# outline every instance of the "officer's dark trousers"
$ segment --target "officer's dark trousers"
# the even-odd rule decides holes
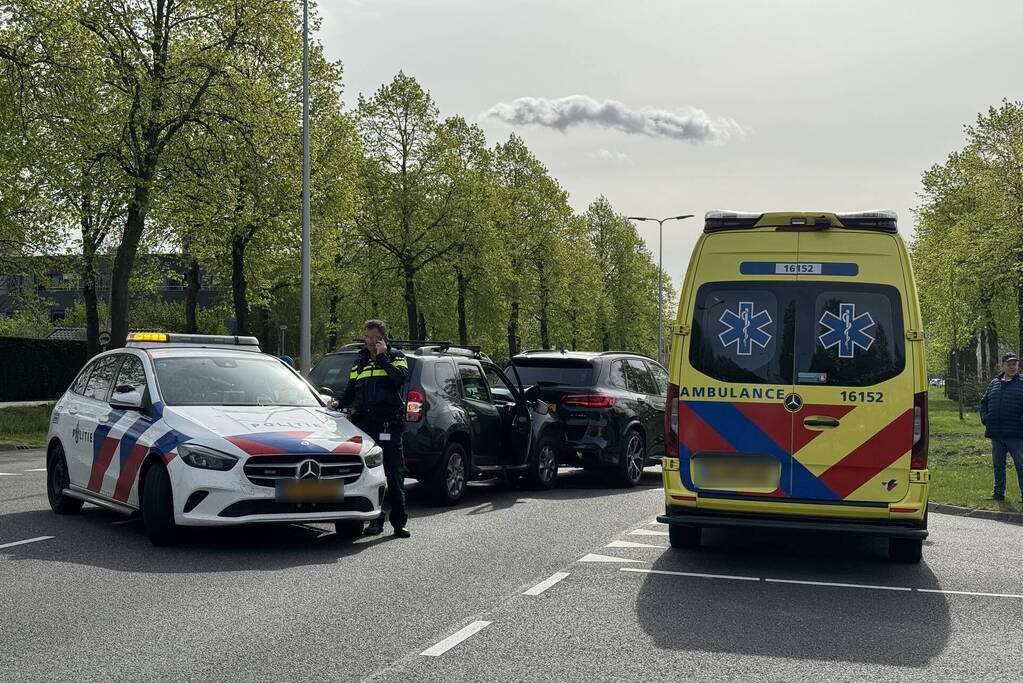
[[[369,434],[383,450],[383,464],[387,485],[385,502],[390,508],[389,520],[394,528],[404,528],[408,519],[405,496],[403,471],[404,467],[401,437],[404,426],[400,420],[381,420],[372,416],[355,415],[351,421],[360,429]],[[385,519],[385,513],[382,506],[381,515],[375,522],[382,525]],[[380,440],[380,434],[390,434],[390,440]]]

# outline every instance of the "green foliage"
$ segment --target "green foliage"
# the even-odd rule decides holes
[[[14,443],[40,447],[45,446],[52,406],[48,403],[43,405],[23,406],[13,406],[0,408],[0,443]]]
[[[85,342],[0,337],[0,357],[8,360],[0,365],[0,401],[46,400],[55,398],[65,391],[88,358]]]

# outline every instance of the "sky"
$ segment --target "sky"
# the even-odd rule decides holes
[[[491,146],[517,133],[569,194],[572,207],[580,213],[601,194],[622,214],[658,217],[695,213],[696,218],[664,223],[663,262],[665,271],[679,284],[702,226],[702,215],[711,209],[849,211],[883,208],[897,211],[903,236],[911,239],[922,173],[965,144],[963,127],[1003,99],[1023,100],[1023,3],[1018,0],[630,0],[320,0],[320,38],[328,57],[344,63],[346,103],[354,104],[359,93],[370,96],[402,70],[430,91],[443,116],[459,115],[481,125]],[[657,259],[657,223],[639,223],[638,230]]]

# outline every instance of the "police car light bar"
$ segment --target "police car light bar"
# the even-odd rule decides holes
[[[201,335],[166,333],[130,333],[127,338],[127,344],[132,345],[138,345],[144,343],[189,344],[208,346],[213,345],[222,345],[254,347],[258,350],[258,338],[251,336],[207,335]]]

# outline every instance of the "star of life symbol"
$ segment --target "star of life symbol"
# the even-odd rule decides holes
[[[854,358],[855,346],[865,351],[869,349],[875,338],[865,331],[875,324],[869,312],[856,315],[855,310],[855,304],[845,303],[840,303],[838,316],[828,310],[823,314],[819,322],[829,330],[818,337],[825,350],[837,345],[839,358]]]
[[[753,302],[739,302],[737,313],[727,309],[718,320],[729,328],[718,336],[724,348],[735,343],[737,355],[748,356],[752,354],[753,343],[764,349],[772,340],[772,335],[762,329],[773,321],[766,309],[753,314]]]

